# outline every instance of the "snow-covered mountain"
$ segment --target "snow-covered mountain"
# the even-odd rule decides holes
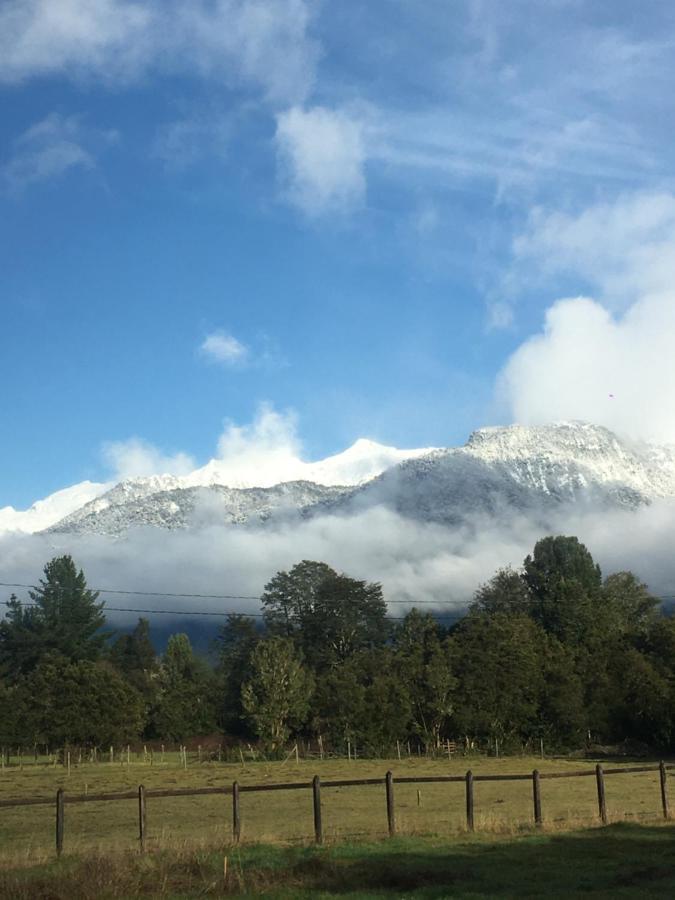
[[[106,490],[104,485],[77,486],[57,503],[55,495],[23,514],[24,530],[122,535],[133,527],[198,528],[216,524],[253,525],[321,514],[350,515],[373,506],[385,506],[411,519],[457,525],[478,514],[497,516],[523,512],[545,523],[555,511],[567,505],[591,508],[636,508],[660,498],[675,497],[675,448],[629,443],[601,427],[576,422],[537,427],[511,426],[479,429],[462,448],[404,451],[361,440],[341,454],[315,463],[284,463],[280,483],[268,483],[272,477],[268,469],[257,484],[241,483],[245,468],[230,469],[217,459],[187,476],[155,476],[124,481]],[[72,507],[57,520],[51,516],[63,508],[59,503]],[[256,478],[250,469],[246,482]]]
[[[429,454],[431,448],[402,450],[365,439],[359,439],[345,451],[315,462],[305,462],[285,451],[257,458],[247,454],[226,461],[215,459],[185,476],[163,474],[125,480],[116,484],[84,482],[57,492],[26,510],[16,510],[11,507],[0,508],[0,533],[11,531],[29,533],[42,531],[57,525],[59,530],[119,532],[134,524],[153,524],[168,527],[183,527],[193,520],[193,510],[208,504],[208,494],[213,495],[212,508],[217,509],[229,498],[224,520],[242,523],[251,519],[266,520],[269,510],[310,507],[322,497],[334,499],[334,492],[321,492],[320,487],[360,485],[404,460]],[[294,482],[306,483],[284,491],[239,496],[221,488],[238,490],[272,488]],[[259,496],[259,511],[255,509],[254,496]],[[127,525],[124,510],[129,511]],[[209,489],[200,492],[196,488]]]
[[[0,533],[13,531],[17,532],[30,533],[41,531],[56,523],[74,511],[79,509],[111,488],[110,484],[86,481],[58,491],[44,499],[36,502],[27,510],[17,510],[10,506],[0,508]]]

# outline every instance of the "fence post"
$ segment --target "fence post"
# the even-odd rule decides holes
[[[320,782],[320,777],[315,775],[312,782],[313,796],[314,829],[315,831],[315,842],[321,845],[323,841],[322,826],[322,814],[321,805]]]
[[[532,774],[533,786],[534,819],[537,826],[541,826],[543,822],[542,815],[541,800],[540,777],[539,771],[535,769]]]
[[[466,792],[466,811],[467,829],[470,831],[474,831],[474,806],[473,783],[473,775],[470,769],[466,774],[465,780]]]
[[[388,825],[389,836],[392,837],[396,834],[395,812],[394,799],[393,776],[391,770],[387,771],[385,779]]]
[[[607,813],[603,770],[601,764],[596,764],[596,775],[599,815],[604,825],[608,823]]]
[[[139,844],[141,853],[145,852],[146,820],[146,806],[145,789],[143,785],[140,785],[138,789],[139,826]]]
[[[232,788],[233,814],[233,839],[234,843],[239,843],[241,834],[241,820],[240,809],[239,786],[238,782],[234,780]]]
[[[61,855],[63,850],[64,828],[64,793],[63,789],[58,789],[56,795],[56,850],[57,856]]]
[[[670,818],[668,793],[667,790],[667,770],[664,761],[661,761],[659,766],[661,798],[662,804],[663,817],[667,820]]]

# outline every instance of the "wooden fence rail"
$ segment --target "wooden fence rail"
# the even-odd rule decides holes
[[[598,818],[606,825],[608,821],[605,788],[605,776],[612,775],[658,772],[663,819],[670,820],[667,771],[675,767],[662,761],[658,765],[603,768],[599,763],[595,768],[563,772],[542,773],[535,769],[531,774],[475,775],[470,770],[464,775],[408,776],[396,778],[390,770],[381,778],[321,781],[317,774],[311,782],[295,782],[259,785],[239,785],[236,780],[231,786],[194,788],[158,789],[147,789],[141,784],[137,790],[123,792],[77,795],[67,795],[60,787],[56,794],[56,815],[55,834],[57,856],[63,852],[64,839],[65,805],[136,799],[138,804],[138,830],[140,852],[145,851],[147,832],[147,799],[157,798],[213,795],[232,796],[232,833],[235,844],[240,841],[242,824],[240,794],[246,793],[311,789],[312,797],[315,843],[322,844],[323,838],[321,788],[355,787],[384,785],[385,791],[388,834],[393,837],[396,833],[396,822],[394,784],[433,783],[461,783],[465,784],[466,824],[467,830],[474,831],[474,784],[480,782],[528,781],[532,783],[533,819],[537,827],[543,825],[541,780],[566,778],[595,777],[598,802]],[[0,801],[0,809],[54,804],[53,798],[34,797]]]

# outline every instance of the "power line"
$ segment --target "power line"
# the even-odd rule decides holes
[[[95,593],[131,596],[140,596],[174,598],[209,599],[242,600],[261,600],[261,595],[204,594],[200,593],[181,593],[114,589],[96,588],[87,588]],[[445,601],[423,600],[414,601],[398,599],[384,601],[388,604],[401,604],[416,605],[427,604],[436,606],[441,605],[454,606],[464,601]],[[0,587],[12,587],[39,590],[39,585],[23,583],[12,583],[0,582]]]
[[[264,613],[258,613],[240,612],[230,611],[226,612],[195,610],[181,610],[147,609],[123,607],[112,607],[106,606],[104,611],[111,612],[142,613],[155,615],[174,615],[185,616],[222,617],[237,616],[255,618],[264,618]],[[447,614],[441,614],[441,618],[457,620],[464,618],[464,615],[451,616]],[[21,602],[22,608],[37,608],[38,604]],[[400,616],[387,616],[389,620],[404,621],[406,617]],[[10,601],[0,601],[0,605],[8,606]],[[298,622],[300,620],[295,617]]]
[[[259,600],[260,595],[231,595],[163,592],[125,590],[98,588],[87,588],[91,591],[100,594],[130,595],[139,596],[151,596],[181,598],[216,599]],[[7,587],[13,587],[40,590],[40,585],[21,583],[10,583],[0,582],[0,586]]]

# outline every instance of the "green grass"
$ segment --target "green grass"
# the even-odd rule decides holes
[[[515,836],[409,837],[360,844],[346,843],[323,848],[252,845],[248,847],[156,852],[152,854],[85,854],[33,866],[0,870],[0,896],[19,900],[118,900],[132,898],[262,897],[279,898],[425,898],[566,898],[576,896],[599,898],[643,898],[675,896],[675,826],[620,823],[611,826],[563,833],[540,833]],[[227,878],[222,863],[227,855]]]
[[[324,780],[383,776],[389,767],[397,776],[448,774],[462,775],[470,766],[475,774],[531,772],[536,766],[543,772],[594,767],[590,761],[525,758],[490,759],[482,758],[375,760],[308,760],[241,764],[191,761],[187,771],[179,766],[177,754],[167,754],[164,766],[156,760],[153,766],[132,758],[131,766],[105,762],[73,766],[69,777],[61,766],[14,766],[0,770],[0,799],[42,795],[52,800],[59,786],[68,794],[131,790],[142,783],[148,788],[230,786],[235,778],[241,785],[290,781],[309,782],[316,772]],[[228,845],[231,832],[231,802],[228,796],[148,798],[148,846],[154,850],[167,847]],[[242,793],[243,843],[304,843],[313,835],[311,791]],[[65,849],[70,854],[86,850],[123,851],[137,846],[137,803],[133,800],[66,805]],[[462,784],[395,785],[397,826],[400,834],[462,835],[464,828],[464,789]],[[324,833],[328,842],[380,839],[386,835],[387,826],[384,785],[354,788],[323,788],[322,795]],[[53,809],[51,805],[0,810],[0,866],[50,858],[53,853]],[[475,785],[476,827],[479,831],[513,833],[530,826],[533,814],[530,782],[481,782]],[[555,830],[594,823],[597,813],[594,777],[542,781],[542,800],[546,829]],[[659,821],[660,799],[657,772],[607,776],[606,785],[610,821],[634,816],[645,822]]]

